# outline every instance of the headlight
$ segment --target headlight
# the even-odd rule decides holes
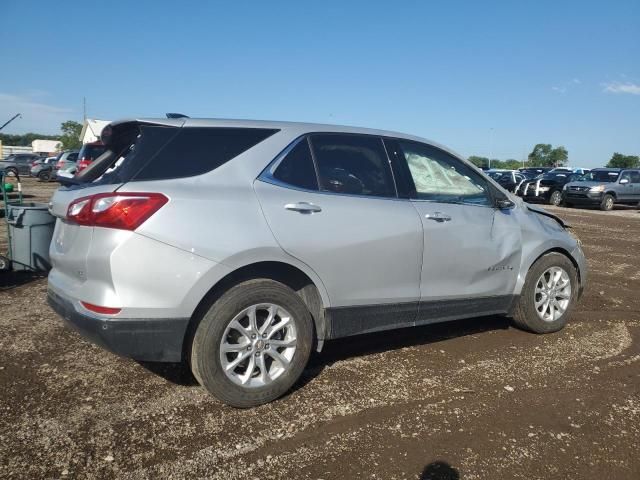
[[[541,186],[543,187],[539,187],[539,191],[541,192],[545,192],[549,191],[550,187],[549,187]]]
[[[600,192],[604,191],[605,187],[605,185],[597,185],[599,186],[591,187],[589,191],[592,192]]]

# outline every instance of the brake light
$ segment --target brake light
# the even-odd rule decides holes
[[[87,158],[82,158],[77,164],[77,172],[79,172],[86,168],[91,164],[92,160]]]
[[[117,308],[100,306],[96,305],[86,302],[80,302],[84,308],[85,308],[96,313],[113,315],[119,313],[121,310],[121,308]]]
[[[60,160],[61,161],[58,161],[56,165],[56,169],[62,169],[64,166],[64,161]]]
[[[168,197],[158,193],[127,193],[104,193],[80,198],[72,202],[68,207],[66,219],[71,222],[81,225],[128,230],[132,231],[136,229],[169,201]]]

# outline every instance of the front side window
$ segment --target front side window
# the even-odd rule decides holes
[[[318,190],[318,183],[312,157],[307,139],[303,137],[279,164],[273,174],[274,178],[284,183],[297,187],[309,190]]]
[[[636,171],[631,171],[633,172],[630,172],[631,179],[631,183],[637,184],[640,183],[640,172]]]
[[[631,172],[627,171],[623,172],[622,172],[620,177],[620,181],[625,180],[626,180],[627,183],[631,183]]]
[[[387,156],[381,139],[375,136],[340,134],[315,134],[310,137],[319,177],[320,189],[329,192],[380,197],[395,197],[396,193],[393,179]]]
[[[463,203],[481,205],[491,205],[487,182],[475,171],[448,153],[434,147],[416,142],[399,140],[398,144],[408,166],[415,187],[412,197],[417,199],[453,203]]]

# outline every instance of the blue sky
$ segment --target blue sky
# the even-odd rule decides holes
[[[596,166],[607,162],[613,152],[640,155],[640,0],[503,2],[481,1],[401,2],[352,1],[290,2],[95,1],[67,2],[3,0],[0,54],[3,65],[0,81],[0,122],[20,111],[24,116],[2,131],[55,133],[65,119],[82,120],[82,96],[86,97],[89,117],[111,119],[135,116],[163,116],[165,112],[182,112],[191,116],[293,120],[355,125],[403,131],[442,142],[462,154],[522,159],[536,143],[563,144],[569,151],[570,163],[575,166]]]

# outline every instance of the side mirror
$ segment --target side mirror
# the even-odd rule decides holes
[[[510,200],[507,198],[497,198],[495,202],[495,207],[498,209],[502,210],[507,209],[511,209],[515,207],[515,203]]]
[[[624,178],[619,181],[620,184],[628,184],[629,182],[630,181],[626,178]]]

